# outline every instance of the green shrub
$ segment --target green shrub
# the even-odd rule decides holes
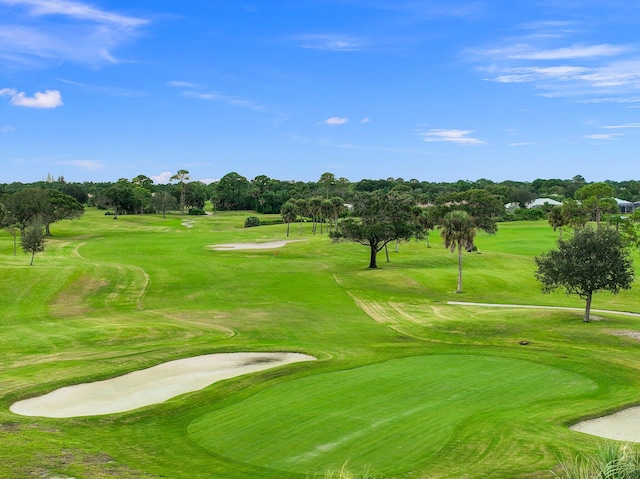
[[[556,479],[640,479],[640,453],[627,444],[610,442],[601,445],[597,454],[593,456],[576,456],[573,460],[568,462],[564,461],[560,463],[561,473],[559,474],[553,473]]]
[[[260,226],[260,219],[254,216],[250,216],[245,220],[244,227],[246,228]]]
[[[189,216],[190,215],[206,215],[205,211],[203,209],[199,208],[193,208],[188,211]]]

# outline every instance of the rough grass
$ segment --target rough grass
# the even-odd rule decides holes
[[[455,294],[457,258],[442,247],[434,232],[428,249],[424,241],[403,243],[388,264],[382,254],[377,271],[368,270],[368,250],[356,244],[332,244],[325,235],[312,236],[309,225],[292,225],[290,239],[305,239],[277,250],[218,252],[208,247],[215,243],[284,240],[286,225],[241,228],[249,211],[188,218],[194,227],[186,228],[180,216],[120,216],[118,220],[91,209],[82,219],[52,225],[53,238],[31,268],[25,255],[14,256],[11,236],[0,233],[0,301],[3,353],[0,358],[0,477],[153,478],[302,478],[366,470],[364,477],[480,478],[550,477],[560,455],[593,451],[598,439],[568,430],[570,423],[640,402],[640,346],[633,334],[640,331],[639,318],[598,313],[599,321],[582,325],[580,313],[560,310],[503,309],[448,305],[449,301],[528,304],[583,307],[582,300],[559,293],[543,296],[533,277],[533,256],[553,247],[557,234],[544,222],[503,224],[496,236],[478,235],[479,254],[464,255],[463,294]],[[161,404],[118,415],[61,420],[15,416],[7,410],[12,402],[70,384],[103,379],[173,359],[207,353],[246,350],[304,352],[319,357],[317,362],[291,365],[230,380]],[[598,294],[593,308],[638,312],[640,287],[616,296]]]

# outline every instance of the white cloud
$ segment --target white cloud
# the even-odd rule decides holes
[[[349,121],[348,118],[342,117],[330,117],[323,121],[319,122],[319,124],[322,124],[332,126],[344,125],[345,124]]]
[[[17,90],[9,88],[2,88],[4,89],[0,89],[0,96],[9,96],[11,97],[17,94]]]
[[[200,182],[205,184],[206,185],[219,182],[221,180],[218,178],[207,178],[199,180]]]
[[[446,129],[431,129],[426,132],[422,133],[423,140],[426,142],[451,142],[466,145],[475,145],[484,144],[484,141],[467,136],[474,132],[470,130]]]
[[[366,117],[362,119],[361,118],[360,123],[370,123],[371,121],[371,119],[367,117]]]
[[[158,175],[149,177],[154,181],[155,184],[166,184],[170,183],[171,179],[171,177],[174,175],[170,172],[163,172]]]
[[[30,108],[49,109],[58,107],[63,105],[61,94],[58,90],[47,90],[44,92],[36,92],[33,97],[29,97],[23,92],[15,93],[11,98],[11,103],[16,106],[20,106]]]
[[[608,133],[606,134],[597,134],[587,135],[583,138],[594,140],[605,141],[615,140],[624,135],[617,133]]]
[[[10,133],[16,131],[15,128],[9,125],[1,127],[0,128],[0,133]]]
[[[59,164],[71,166],[85,169],[91,171],[101,170],[104,166],[102,162],[94,160],[66,160],[64,161],[60,161]]]
[[[119,46],[137,35],[140,28],[147,24],[148,20],[100,9],[83,2],[67,0],[0,0],[0,6],[14,7],[10,9],[4,9],[0,25],[0,60],[13,65],[45,66],[54,62],[65,61],[95,65],[108,64],[119,62],[112,52]],[[60,21],[58,17],[63,17],[65,21]]]

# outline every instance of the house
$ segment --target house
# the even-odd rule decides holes
[[[630,213],[634,212],[634,203],[624,200],[616,198],[614,198],[617,204],[621,214]]]
[[[527,204],[527,208],[531,209],[532,208],[543,208],[547,206],[562,206],[562,203],[553,199],[549,198],[538,198],[533,201]]]

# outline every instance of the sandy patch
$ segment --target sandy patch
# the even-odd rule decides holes
[[[179,395],[202,389],[218,381],[291,363],[316,360],[313,356],[297,353],[247,353],[223,353],[206,355],[172,361],[111,379],[61,388],[39,397],[16,402],[9,408],[13,413],[26,416],[35,416],[57,418],[103,415],[133,410],[148,405],[160,403]]]
[[[276,241],[260,243],[245,243],[223,244],[212,245],[211,248],[215,250],[223,251],[238,250],[270,249],[279,248],[284,247],[286,244],[296,242],[303,241],[305,240],[284,240],[282,241]]]
[[[572,430],[604,438],[621,441],[630,442],[640,442],[640,406],[622,410],[613,414],[594,419],[581,422],[571,427]]]

